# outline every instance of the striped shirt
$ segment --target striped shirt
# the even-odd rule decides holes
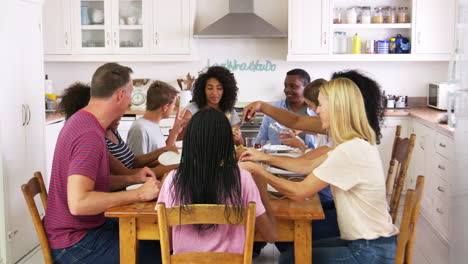
[[[45,228],[51,249],[58,249],[70,247],[78,242],[86,235],[87,231],[101,226],[105,221],[103,213],[95,215],[83,215],[77,216],[71,214],[68,206],[67,187],[67,182],[68,176],[77,174],[88,177],[95,182],[94,190],[102,192],[110,192],[109,178],[110,174],[109,169],[109,163],[105,139],[105,131],[93,114],[81,109],[71,117],[65,124],[59,135],[56,146],[53,161],[46,214],[44,221]]]
[[[134,169],[135,156],[134,154],[128,146],[122,139],[120,135],[117,130],[113,130],[111,131],[115,134],[118,139],[119,144],[117,144],[110,140],[106,138],[106,142],[108,151],[123,164],[126,168],[130,169]]]

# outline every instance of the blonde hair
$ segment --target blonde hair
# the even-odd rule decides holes
[[[334,144],[339,144],[357,138],[363,139],[374,145],[376,141],[375,133],[369,125],[361,92],[355,83],[349,79],[345,78],[337,78],[326,83],[320,88],[320,92],[324,96],[328,97],[329,103],[330,130],[328,134],[332,137]]]

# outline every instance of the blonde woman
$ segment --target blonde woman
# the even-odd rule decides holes
[[[294,182],[279,178],[269,173],[255,163],[249,162],[240,163],[240,167],[246,169],[256,176],[265,179],[268,183],[291,199],[301,201],[329,185],[332,190],[335,201],[340,231],[340,238],[333,238],[314,242],[312,255],[313,263],[393,263],[396,247],[397,227],[393,225],[387,209],[384,174],[380,158],[375,143],[376,139],[375,134],[368,122],[361,93],[358,88],[351,80],[343,78],[333,80],[321,87],[319,97],[319,105],[317,110],[324,130],[328,130],[333,145],[331,151],[311,161],[307,161],[299,159],[291,159],[283,163],[283,168],[300,173],[310,173],[302,182]],[[267,155],[254,150],[248,150],[240,156],[242,161],[257,161],[275,164],[276,157]],[[293,249],[280,256],[280,263],[294,263]]]

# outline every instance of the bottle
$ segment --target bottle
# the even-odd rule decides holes
[[[356,24],[357,22],[357,11],[355,7],[351,7],[347,9],[346,14],[346,19],[348,24]]]
[[[338,32],[334,32],[334,48],[333,50],[334,54],[343,54],[347,53],[347,43],[346,32],[336,31]]]
[[[353,44],[352,48],[353,46],[352,53],[355,54],[361,54],[361,41],[360,36],[356,33],[353,37]]]
[[[54,92],[53,81],[48,79],[48,75],[45,75],[45,96],[50,99],[55,101],[57,98],[56,99],[56,94]]]
[[[340,8],[334,8],[333,11],[334,16],[333,19],[333,24],[341,24],[342,22],[342,9]]]
[[[396,38],[390,38],[389,49],[389,53],[393,54],[396,53]]]
[[[382,8],[380,7],[375,7],[374,9],[374,13],[372,19],[372,23],[376,23],[379,24],[383,23],[383,19]]]

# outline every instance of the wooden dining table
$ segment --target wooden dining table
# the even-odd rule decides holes
[[[278,237],[277,241],[287,241],[294,242],[295,253],[295,263],[308,264],[312,263],[311,255],[312,253],[312,228],[311,221],[314,220],[324,219],[324,213],[318,195],[314,195],[302,202],[295,202],[287,198],[279,199],[276,197],[271,196],[271,204],[273,212],[277,219]],[[156,201],[151,202],[135,203],[128,205],[114,207],[105,211],[105,217],[114,217],[119,219],[120,259],[120,263],[136,263],[137,255],[137,248],[138,240],[159,240],[157,213],[155,209]],[[255,233],[255,241],[264,241],[260,234]]]

